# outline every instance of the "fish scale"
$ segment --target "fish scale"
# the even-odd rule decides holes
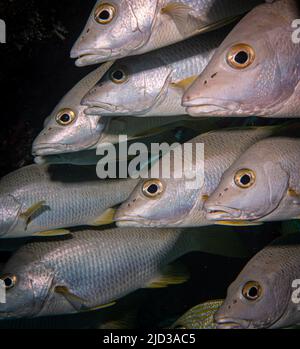
[[[130,179],[118,180],[108,180],[104,182],[97,177],[95,167],[57,166],[44,166],[32,165],[16,171],[2,178],[0,184],[0,197],[4,198],[10,195],[21,204],[21,209],[19,213],[25,212],[29,207],[42,201],[45,201],[40,210],[33,214],[26,230],[16,227],[10,230],[7,237],[27,236],[44,231],[52,230],[81,225],[86,225],[93,224],[106,210],[119,204],[127,198],[137,182],[137,180]],[[3,224],[8,217],[4,215],[1,224]],[[2,206],[0,210],[5,210],[10,207]],[[14,219],[21,218],[17,215]],[[3,231],[4,235],[8,231]]]

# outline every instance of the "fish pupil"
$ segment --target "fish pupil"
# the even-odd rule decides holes
[[[119,70],[117,72],[116,70],[113,74],[113,78],[116,80],[122,80],[124,76],[123,72]]]
[[[148,192],[151,194],[155,194],[158,190],[158,186],[155,184],[153,184],[148,187]]]
[[[248,294],[250,298],[255,299],[258,295],[258,291],[257,287],[251,287],[248,292]]]
[[[251,177],[249,175],[245,175],[241,177],[241,183],[244,185],[248,185],[251,181]]]
[[[240,64],[244,64],[248,61],[249,57],[247,52],[243,51],[241,51],[237,53],[234,59],[235,59],[236,63]]]
[[[69,122],[71,118],[70,119],[70,115],[66,114],[63,114],[60,118],[61,122],[66,123],[68,123]]]
[[[9,288],[13,286],[13,280],[10,278],[6,278],[3,280],[6,288]]]
[[[104,20],[104,21],[109,19],[110,18],[110,14],[109,11],[105,10],[104,10],[99,14],[99,18],[100,20]]]

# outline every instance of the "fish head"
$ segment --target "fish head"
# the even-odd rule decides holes
[[[270,260],[266,263],[262,260],[257,260],[254,264],[250,261],[235,281],[230,286],[227,291],[227,297],[223,304],[215,315],[215,320],[218,329],[247,329],[270,328],[282,318],[288,305],[285,299],[288,299],[290,284],[282,274],[272,270],[272,266],[270,266]]]
[[[208,200],[205,205],[205,209],[207,213],[207,218],[210,220],[224,221],[259,220],[275,211],[284,197],[288,190],[289,176],[287,172],[282,168],[280,164],[269,161],[264,157],[265,152],[259,153],[259,147],[255,146],[247,152],[230,168],[225,172],[217,189]]]
[[[32,317],[37,316],[41,309],[51,286],[53,276],[50,270],[48,270],[43,266],[32,261],[33,255],[33,251],[21,249],[10,259],[2,272],[0,276],[0,285],[4,286],[5,290],[5,303],[0,303],[0,319]]]
[[[192,190],[185,190],[185,180],[154,178],[150,179],[141,180],[127,201],[124,202],[117,211],[115,218],[117,226],[122,227],[130,226],[145,227],[155,227],[178,226],[182,223],[194,206],[197,201],[198,195],[198,191]]]
[[[152,28],[156,17],[157,7],[157,0],[102,0],[97,2],[82,33],[72,49],[71,54],[71,58],[76,58],[76,65],[80,67],[88,65],[95,64],[127,56],[145,45],[148,41],[152,33]]]
[[[16,225],[18,221],[19,216],[21,212],[22,204],[17,201],[12,195],[4,195],[0,197],[0,238],[3,238],[8,237],[9,233]]]
[[[108,124],[108,120],[104,117],[97,115],[86,115],[84,112],[84,107],[79,105],[70,107],[56,108],[52,114],[46,119],[44,128],[34,141],[32,148],[33,155],[38,156],[45,156],[65,153],[69,153],[84,150],[95,146],[101,138],[102,132]]]
[[[193,116],[216,116],[221,117],[242,116],[269,116],[277,112],[292,95],[299,80],[299,68],[297,75],[295,67],[296,59],[294,55],[296,50],[291,43],[289,30],[285,28],[279,13],[272,15],[260,15],[259,21],[255,18],[256,12],[242,20],[223,42],[204,71],[186,92],[183,98],[183,106],[187,107],[187,112]],[[256,27],[252,27],[254,22],[258,23]]]
[[[135,59],[125,59],[113,65],[103,78],[90,90],[82,100],[82,104],[88,108],[86,111],[87,114],[100,114],[104,116],[116,116],[129,115],[133,116],[147,113],[150,110],[164,98],[168,90],[169,84],[170,69],[154,59],[150,62],[146,62],[140,57],[135,57]]]

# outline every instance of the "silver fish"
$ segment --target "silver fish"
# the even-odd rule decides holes
[[[241,1],[237,0],[183,0],[179,1],[167,0],[99,0],[95,5],[84,29],[71,51],[71,57],[76,59],[76,66],[83,66],[143,53],[157,49],[183,40],[196,34],[215,29],[231,21],[236,17],[248,11],[262,1],[256,0]]]
[[[125,58],[116,62],[100,81],[96,85],[82,100],[82,104],[89,107],[86,111],[87,114],[109,116],[129,115],[132,116],[166,116],[181,115],[186,113],[185,108],[181,106],[182,97],[185,90],[203,70],[210,60],[215,50],[221,43],[224,39],[229,31],[228,26],[224,29],[208,33],[201,37],[196,37],[175,45],[161,49],[141,56]]]
[[[287,137],[271,137],[271,138],[260,141],[248,149],[224,174],[219,186],[206,203],[205,207],[208,219],[237,221],[241,220],[262,221],[264,222],[269,221],[289,220],[300,216],[300,183],[299,179],[300,167],[300,139]]]
[[[107,126],[109,119],[98,115],[91,115],[87,116],[84,112],[85,107],[80,104],[81,100],[86,93],[98,82],[113,63],[111,62],[101,66],[89,74],[73,87],[63,98],[48,117],[45,119],[44,128],[34,141],[32,149],[32,153],[39,156],[53,154],[78,151],[84,149],[94,146],[99,140],[103,131]]]
[[[151,154],[151,146],[155,143],[163,143],[172,144],[176,142],[183,143],[193,138],[203,131],[210,130],[215,127],[215,123],[211,120],[203,122],[182,119],[180,122],[180,117],[174,117],[175,120],[167,118],[154,118],[138,119],[134,118],[120,117],[119,121],[114,119],[111,121],[108,132],[104,132],[100,140],[95,149],[84,150],[72,153],[66,153],[44,156],[35,157],[35,163],[40,165],[51,164],[69,164],[82,166],[89,165],[96,165],[105,156],[99,155],[99,152],[103,153],[107,144],[111,144],[115,145],[116,151],[116,159],[111,160],[121,162],[120,155],[120,149],[129,151],[130,147],[135,145],[141,143],[147,146],[150,156]],[[127,135],[127,141],[119,138],[119,135]],[[126,126],[130,127],[126,130]],[[140,127],[140,133],[138,132]]]
[[[181,153],[174,153],[174,158],[171,162],[171,171],[170,178],[165,178],[161,171],[165,163],[169,168],[169,153],[153,166],[149,175],[150,179],[141,180],[131,195],[117,210],[115,218],[118,226],[140,226],[163,227],[173,227],[180,226],[184,227],[209,225],[215,223],[208,220],[204,208],[204,204],[217,187],[223,174],[234,162],[240,156],[252,145],[278,131],[277,127],[245,128],[227,129],[207,133],[194,138],[190,143],[194,145],[199,144],[204,144],[205,157],[204,162],[204,184],[191,189],[187,186],[189,182],[188,178],[194,178],[202,167],[202,162],[197,161],[197,155],[194,148],[192,153],[184,154],[186,163],[190,165],[190,170],[185,172],[183,178],[174,164],[182,162]],[[151,173],[159,173],[155,177],[151,177]]]
[[[171,328],[179,330],[180,329],[184,330],[191,329],[216,329],[217,325],[214,320],[214,316],[217,311],[221,306],[225,300],[213,300],[196,306],[191,309],[181,317],[173,324]]]
[[[177,263],[169,265],[181,256],[195,250],[232,256],[244,256],[248,254],[247,249],[239,241],[238,233],[224,234],[222,230],[217,231],[207,230],[201,232],[194,230],[184,231],[180,230],[130,229],[119,229],[115,228],[105,230],[82,230],[75,233],[66,239],[46,242],[34,242],[23,247],[13,255],[4,268],[1,278],[7,286],[6,299],[6,304],[0,304],[0,318],[38,317],[42,316],[75,313],[103,308],[113,304],[118,299],[138,289],[147,287],[154,288],[159,288],[184,282],[188,277],[187,270]]]
[[[293,31],[292,24],[294,20],[300,16],[300,9],[297,0],[278,0],[271,4],[263,4],[251,11],[234,29],[225,40],[201,75],[187,91],[183,98],[183,106],[187,107],[187,113],[193,116],[243,117],[252,116],[284,118],[300,117],[300,67],[299,63],[300,45],[294,43],[292,39]],[[253,23],[260,23],[254,27]]]
[[[137,184],[137,180],[113,180],[103,181],[97,177],[95,167],[57,166],[44,166],[32,165],[20,169],[2,178],[0,182],[0,238],[13,238],[31,236],[46,236],[68,234],[63,228],[84,225],[99,225],[112,222],[113,211],[112,207],[121,203],[127,198]]]
[[[234,282],[229,287],[227,293],[227,297],[224,303],[215,315],[215,319],[219,329],[232,329],[285,328],[294,325],[300,322],[299,298],[299,287],[300,271],[299,267],[300,263],[300,237],[299,232],[278,239],[270,245],[265,248],[252,258],[245,267]]]

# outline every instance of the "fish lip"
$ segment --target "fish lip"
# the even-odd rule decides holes
[[[117,106],[112,104],[99,101],[92,101],[87,97],[86,97],[82,100],[81,104],[88,107],[90,109],[97,110],[95,109],[100,109],[99,111],[99,113],[101,109],[104,110],[111,112],[115,112],[119,109],[118,108]],[[88,108],[85,112],[88,116],[89,114],[90,116]]]
[[[100,49],[95,52],[95,51],[91,52],[90,50],[85,50],[79,51],[72,49],[71,53],[70,55],[71,59],[76,59],[75,64],[76,66],[81,67],[88,65],[92,65],[105,62],[106,61],[112,58],[112,50],[110,49]]]
[[[160,220],[155,220],[145,219],[144,217],[136,215],[137,216],[132,216],[126,215],[128,216],[123,215],[125,216],[115,216],[114,221],[118,227],[137,227],[154,228],[158,228],[173,227],[178,225],[181,223],[183,219],[179,219],[175,221],[175,220],[171,222],[164,223]]]
[[[217,329],[249,329],[251,324],[251,322],[246,320],[239,319],[235,319],[223,317],[224,318],[216,318],[215,321],[217,325]]]
[[[231,112],[236,111],[240,109],[240,105],[236,102],[219,99],[209,98],[197,98],[193,99],[183,98],[182,105],[187,108],[187,112],[191,115],[197,116],[198,115],[204,115],[213,113],[217,116],[222,115],[227,115]]]
[[[41,144],[34,145],[32,149],[32,155],[37,156],[62,155],[60,154],[62,154],[80,151],[80,150],[84,150],[89,148],[94,145],[92,144],[89,146],[83,148],[80,146],[76,146],[65,144],[55,143],[57,144],[45,143],[39,143]]]
[[[241,210],[234,208],[219,205],[215,205],[213,206],[208,206],[205,208],[207,213],[206,214],[207,219],[212,220],[220,220],[225,219],[238,220],[242,218],[243,213]]]

